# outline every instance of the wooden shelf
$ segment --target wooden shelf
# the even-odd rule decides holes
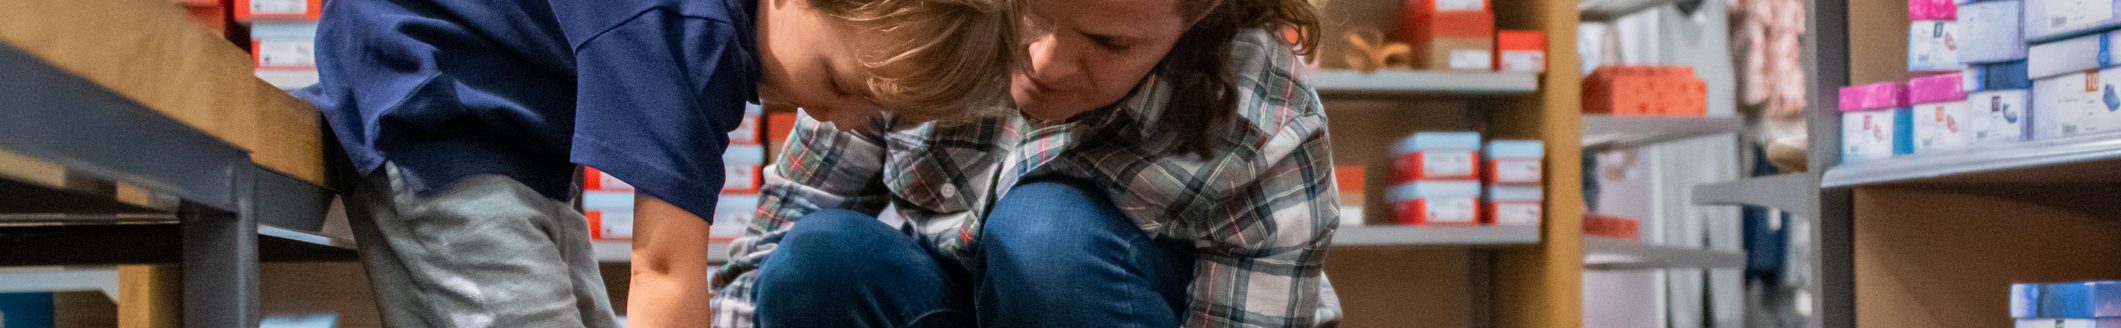
[[[1536,92],[1539,88],[1539,78],[1537,74],[1527,73],[1508,73],[1469,71],[1442,71],[1384,70],[1368,73],[1345,70],[1324,70],[1316,73],[1312,78],[1313,86],[1324,96],[1399,96],[1422,95],[1516,95]]]
[[[1501,246],[1538,244],[1540,239],[1539,226],[1525,225],[1492,225],[1488,226],[1378,226],[1348,227],[1338,231],[1333,240],[1334,246],[1339,247],[1437,246]]]
[[[1585,268],[1591,270],[1692,269],[1725,268],[1744,267],[1747,256],[1741,252],[1712,250],[1688,247],[1648,244],[1637,241],[1588,236],[1584,238],[1585,254]]]

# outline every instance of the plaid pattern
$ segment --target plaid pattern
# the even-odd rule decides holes
[[[981,214],[1017,181],[1048,175],[1093,181],[1105,190],[1122,212],[1148,233],[1187,243],[1197,254],[1185,327],[1309,327],[1338,321],[1338,301],[1323,274],[1324,255],[1339,218],[1325,115],[1316,93],[1304,80],[1298,60],[1289,46],[1265,31],[1250,31],[1241,35],[1232,49],[1239,89],[1239,117],[1218,146],[1218,157],[1207,158],[1171,153],[1176,138],[1154,128],[1171,90],[1159,79],[1151,78],[1114,108],[1088,114],[1071,122],[1034,127],[1015,115],[952,125],[920,124],[875,136],[841,131],[806,117],[800,119],[783,154],[768,168],[758,218],[732,246],[731,260],[715,278],[718,327],[753,327],[751,290],[756,268],[797,218],[822,208],[841,208],[879,214],[887,203],[898,211],[879,218],[931,239],[963,265],[976,248]],[[880,126],[895,126],[886,118]]]

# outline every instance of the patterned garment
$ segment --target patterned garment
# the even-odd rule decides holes
[[[1089,113],[1065,123],[1036,126],[1015,115],[950,124],[924,123],[901,129],[888,117],[875,123],[880,135],[844,131],[805,116],[799,119],[781,156],[768,168],[757,218],[731,246],[730,261],[714,278],[717,327],[753,327],[752,289],[757,270],[795,221],[817,209],[836,208],[881,214],[880,220],[927,238],[963,267],[975,254],[982,214],[1017,182],[1047,177],[1064,177],[1093,182],[1106,192],[1123,213],[1147,233],[1188,246],[1197,254],[1185,327],[1305,327],[1334,324],[1340,316],[1338,302],[1322,271],[1325,253],[1340,217],[1324,110],[1289,44],[1258,29],[1239,35],[1233,48],[1233,68],[1238,74],[1238,116],[1212,159],[1173,153],[1176,137],[1154,129],[1171,92],[1168,83],[1153,77],[1112,108]]]

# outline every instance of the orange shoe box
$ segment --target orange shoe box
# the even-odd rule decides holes
[[[1449,37],[1431,39],[1414,46],[1414,58],[1416,68],[1426,70],[1466,70],[1489,71],[1493,70],[1493,39],[1485,37],[1475,38]]]
[[[1605,114],[1627,116],[1705,116],[1706,95],[1705,82],[1695,77],[1691,68],[1676,66],[1619,66],[1598,68],[1585,82],[1584,96],[1584,113]]]
[[[1473,181],[1417,181],[1396,186],[1387,193],[1393,209],[1395,221],[1403,225],[1481,225],[1481,209],[1480,204],[1481,184]]]
[[[1335,178],[1339,199],[1340,219],[1339,226],[1346,227],[1363,226],[1366,222],[1366,216],[1364,210],[1367,196],[1366,191],[1366,170],[1363,166],[1355,165],[1341,165],[1335,167]]]
[[[1616,217],[1594,214],[1585,214],[1583,219],[1584,233],[1587,235],[1629,240],[1639,240],[1639,224],[1637,219]]]
[[[1417,45],[1428,39],[1454,37],[1491,39],[1495,34],[1495,18],[1491,12],[1445,12],[1403,17],[1396,36],[1398,40]]]
[[[1490,0],[1408,0],[1403,3],[1405,16],[1410,17],[1426,15],[1436,13],[1473,12],[1492,12],[1490,5]]]
[[[315,21],[321,18],[322,0],[235,0],[234,7],[234,20],[247,22],[255,19],[278,20],[292,20]]]
[[[1545,36],[1543,32],[1531,31],[1504,30],[1496,32],[1496,49],[1494,59],[1494,66],[1496,71],[1510,72],[1543,73],[1545,68]]]

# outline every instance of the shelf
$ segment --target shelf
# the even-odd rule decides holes
[[[46,267],[20,267],[0,268],[0,293],[52,292],[97,291],[115,297],[118,292],[118,277],[117,268],[110,266],[68,267]]]
[[[1682,0],[1579,0],[1578,8],[1582,21],[1608,21],[1661,6],[1679,2]]]
[[[1608,238],[1585,236],[1584,241],[1585,253],[1585,268],[1591,270],[1692,269],[1727,268],[1744,267],[1747,255],[1733,251],[1721,251],[1687,247],[1645,244],[1641,242]]]
[[[1540,240],[1539,226],[1531,225],[1495,225],[1484,226],[1445,227],[1441,226],[1399,226],[1349,227],[1339,230],[1333,238],[1333,245],[1344,247],[1409,246],[1497,246],[1538,244]]]
[[[1807,173],[1798,173],[1765,177],[1749,178],[1726,182],[1705,184],[1694,187],[1692,193],[1693,203],[1703,205],[1747,205],[1769,207],[1797,213],[1816,213],[1817,199],[1814,175]]]
[[[257,322],[259,293],[256,285],[259,261],[350,260],[358,257],[348,242],[318,235],[332,193],[325,188],[262,168],[245,150],[13,46],[0,44],[0,83],[0,196],[0,244],[0,266],[101,266],[130,263],[178,263],[185,290],[180,301],[184,327],[236,327]],[[204,77],[200,82],[227,81]]]
[[[1475,95],[1508,95],[1529,94],[1537,91],[1539,86],[1539,76],[1532,73],[1507,73],[1472,71],[1438,71],[1386,70],[1368,73],[1345,70],[1328,70],[1317,72],[1312,78],[1313,85],[1322,95],[1333,96]]]
[[[630,262],[632,249],[630,240],[595,240],[591,242],[594,255],[598,262],[607,263],[623,263]],[[727,262],[728,248],[728,242],[724,241],[709,242],[709,262],[718,265]]]
[[[1583,115],[1583,144],[1585,149],[1602,148],[1621,148],[1647,145],[1693,138],[1736,133],[1744,128],[1743,118],[1734,116],[1714,117],[1643,116]]]
[[[318,232],[284,228],[268,224],[259,224],[258,233],[262,236],[272,237],[290,241],[303,243],[309,246],[321,247],[346,251],[350,252],[356,250],[356,246],[352,240],[328,235]]]
[[[1822,181],[1823,187],[1834,188],[1905,184],[1960,184],[1983,185],[2026,184],[2031,185],[2070,184],[2110,185],[2121,181],[2121,170],[2115,170],[2114,165],[2121,165],[2121,135],[2099,135],[2062,139],[2026,142],[1979,149],[1969,152],[1914,155],[1862,162],[1844,163],[1826,171]]]

